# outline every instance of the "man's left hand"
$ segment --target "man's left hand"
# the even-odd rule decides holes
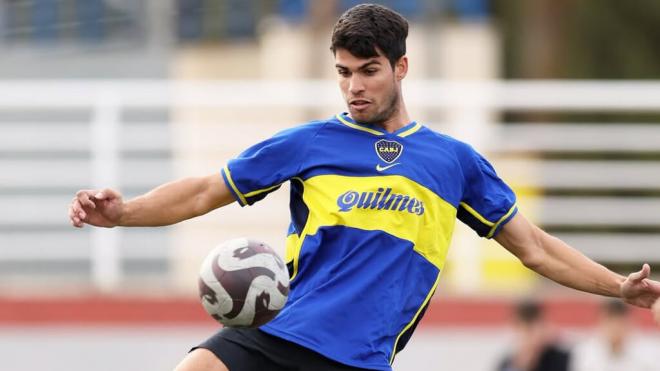
[[[621,298],[627,303],[645,308],[650,308],[660,297],[660,282],[654,281],[649,279],[651,269],[648,264],[644,264],[640,271],[630,274],[621,285]]]

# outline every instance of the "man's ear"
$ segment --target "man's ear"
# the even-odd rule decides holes
[[[406,77],[408,70],[408,59],[406,55],[404,55],[395,63],[394,70],[395,76],[397,80],[397,81],[401,81],[402,79]]]

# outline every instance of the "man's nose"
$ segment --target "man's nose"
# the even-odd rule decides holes
[[[363,82],[361,77],[356,73],[354,73],[350,78],[349,86],[349,90],[352,95],[358,95],[364,91],[365,90],[365,86]]]

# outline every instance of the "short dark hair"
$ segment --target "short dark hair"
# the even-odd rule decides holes
[[[339,49],[345,49],[355,56],[361,58],[368,58],[378,56],[378,49],[388,59],[392,67],[406,52],[406,40],[408,33],[408,23],[404,17],[389,8],[375,4],[361,4],[347,10],[339,19],[333,28],[331,48],[333,55]]]

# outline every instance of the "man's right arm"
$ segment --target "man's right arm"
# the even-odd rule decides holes
[[[216,173],[209,176],[186,178],[161,185],[145,194],[125,202],[119,193],[111,189],[99,190],[82,190],[77,193],[72,202],[69,209],[69,216],[72,224],[76,227],[81,227],[85,224],[104,227],[125,226],[162,226],[174,224],[191,218],[205,214],[210,211],[233,202],[234,198],[224,182],[220,174]]]

